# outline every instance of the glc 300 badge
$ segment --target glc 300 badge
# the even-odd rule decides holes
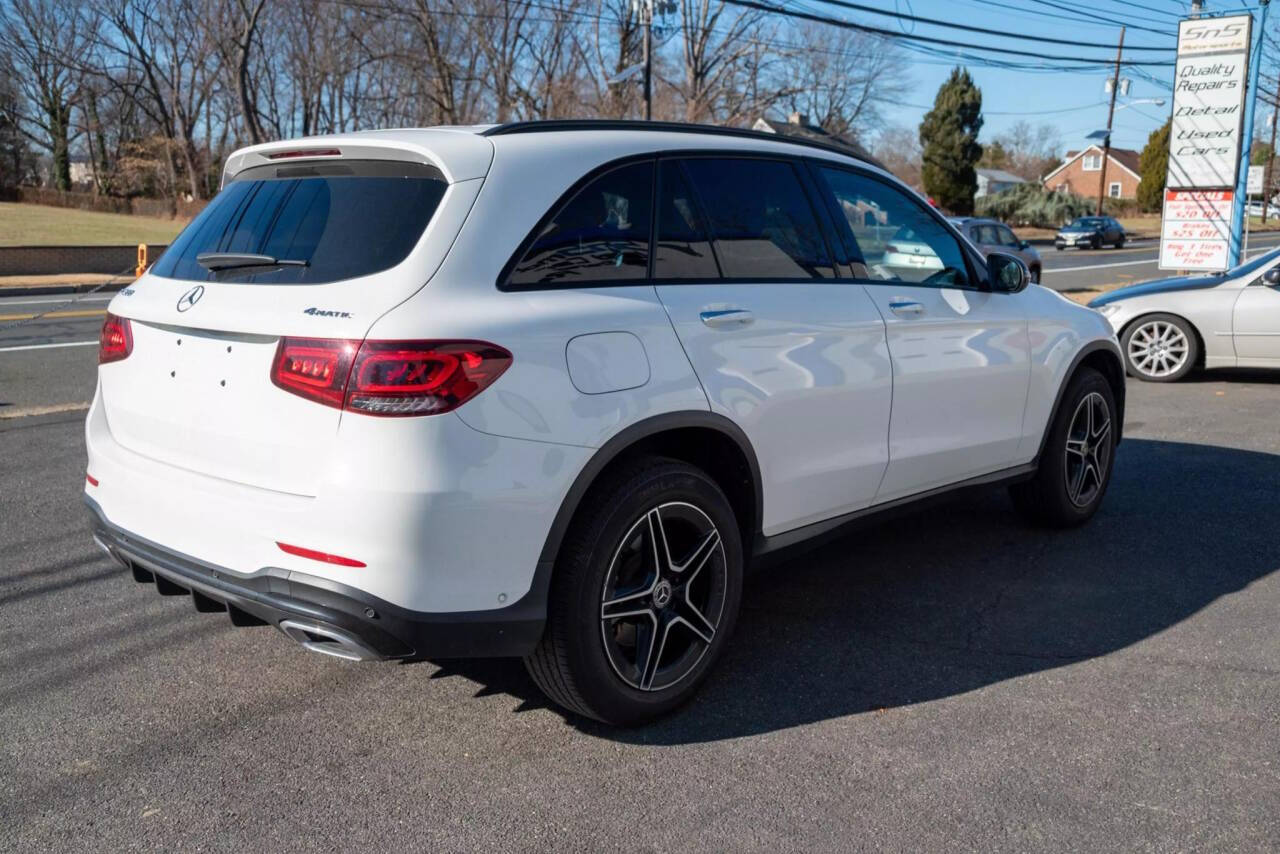
[[[205,288],[201,285],[197,285],[189,290],[181,296],[177,302],[176,307],[179,312],[185,312],[194,306],[202,298]]]

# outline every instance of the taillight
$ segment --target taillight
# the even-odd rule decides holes
[[[130,355],[133,345],[130,320],[108,313],[105,318],[100,333],[99,364],[103,364],[122,360]]]
[[[501,347],[481,341],[366,341],[362,343],[337,339],[283,339],[279,343],[271,381],[287,391],[324,404],[378,416],[407,416],[440,414],[457,408],[494,382],[511,365],[512,355]]]
[[[891,253],[901,253],[901,249],[896,245],[891,243],[885,245],[885,251]]]
[[[359,342],[339,339],[314,339],[282,338],[278,347],[271,375],[273,383],[285,390],[326,405],[342,408],[347,382]]]

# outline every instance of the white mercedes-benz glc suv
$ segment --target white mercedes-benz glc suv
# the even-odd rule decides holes
[[[160,593],[190,595],[198,611],[227,611],[235,624],[272,624],[306,648],[353,660],[519,655],[542,690],[567,710],[620,725],[648,721],[687,700],[730,643],[746,569],[767,555],[837,533],[877,513],[962,488],[1005,484],[1022,514],[1046,525],[1078,525],[1097,511],[1111,476],[1123,416],[1124,372],[1117,341],[1104,317],[1029,282],[1025,266],[1009,255],[983,256],[919,196],[879,167],[842,149],[724,128],[625,122],[549,122],[359,133],[251,146],[228,158],[221,192],[136,283],[114,297],[101,333],[98,386],[87,420],[87,500],[100,546]],[[896,252],[895,234],[912,243],[912,253]]]

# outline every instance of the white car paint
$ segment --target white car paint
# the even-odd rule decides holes
[[[1012,294],[881,281],[751,282],[502,290],[494,286],[513,252],[568,188],[594,168],[631,156],[672,150],[805,157],[856,165],[918,198],[886,172],[834,152],[775,140],[678,132],[564,131],[493,136],[462,127],[358,134],[265,144],[238,152],[227,161],[227,179],[281,151],[341,149],[341,156],[300,157],[298,163],[377,158],[432,164],[445,175],[449,187],[423,235],[402,263],[374,275],[317,285],[242,285],[208,282],[199,301],[184,312],[176,306],[195,283],[148,274],[112,300],[109,311],[132,322],[135,349],[125,360],[103,364],[87,422],[88,496],[105,522],[131,536],[241,578],[314,580],[366,592],[398,608],[433,614],[500,610],[531,592],[540,555],[566,496],[602,446],[657,415],[716,413],[741,429],[759,462],[763,537],[796,532],[801,526],[1033,462],[1071,365],[1090,346],[1118,352],[1112,330],[1100,316],[1035,285]],[[283,392],[267,378],[281,336],[379,340],[466,339],[492,342],[510,351],[513,362],[495,383],[456,410],[435,416],[384,418],[328,407]],[[281,552],[279,542],[358,559],[367,566],[350,568]]]
[[[1255,367],[1280,367],[1280,287],[1266,284],[1262,278],[1267,271],[1280,266],[1280,250],[1272,250],[1223,275],[1160,280],[1129,286],[1104,295],[1090,303],[1107,317],[1117,335],[1122,335],[1130,325],[1152,314],[1170,314],[1185,319],[1194,327],[1202,345],[1203,368]]]

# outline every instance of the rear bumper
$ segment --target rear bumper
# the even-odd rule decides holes
[[[514,604],[495,610],[436,613],[411,611],[337,582],[271,566],[247,576],[168,549],[111,524],[93,498],[84,497],[93,517],[94,538],[104,550],[133,571],[135,580],[155,583],[161,593],[192,594],[197,610],[228,610],[236,625],[275,624],[292,639],[313,650],[351,659],[386,659],[525,656],[532,651],[543,632],[550,567],[539,565],[530,590]]]

